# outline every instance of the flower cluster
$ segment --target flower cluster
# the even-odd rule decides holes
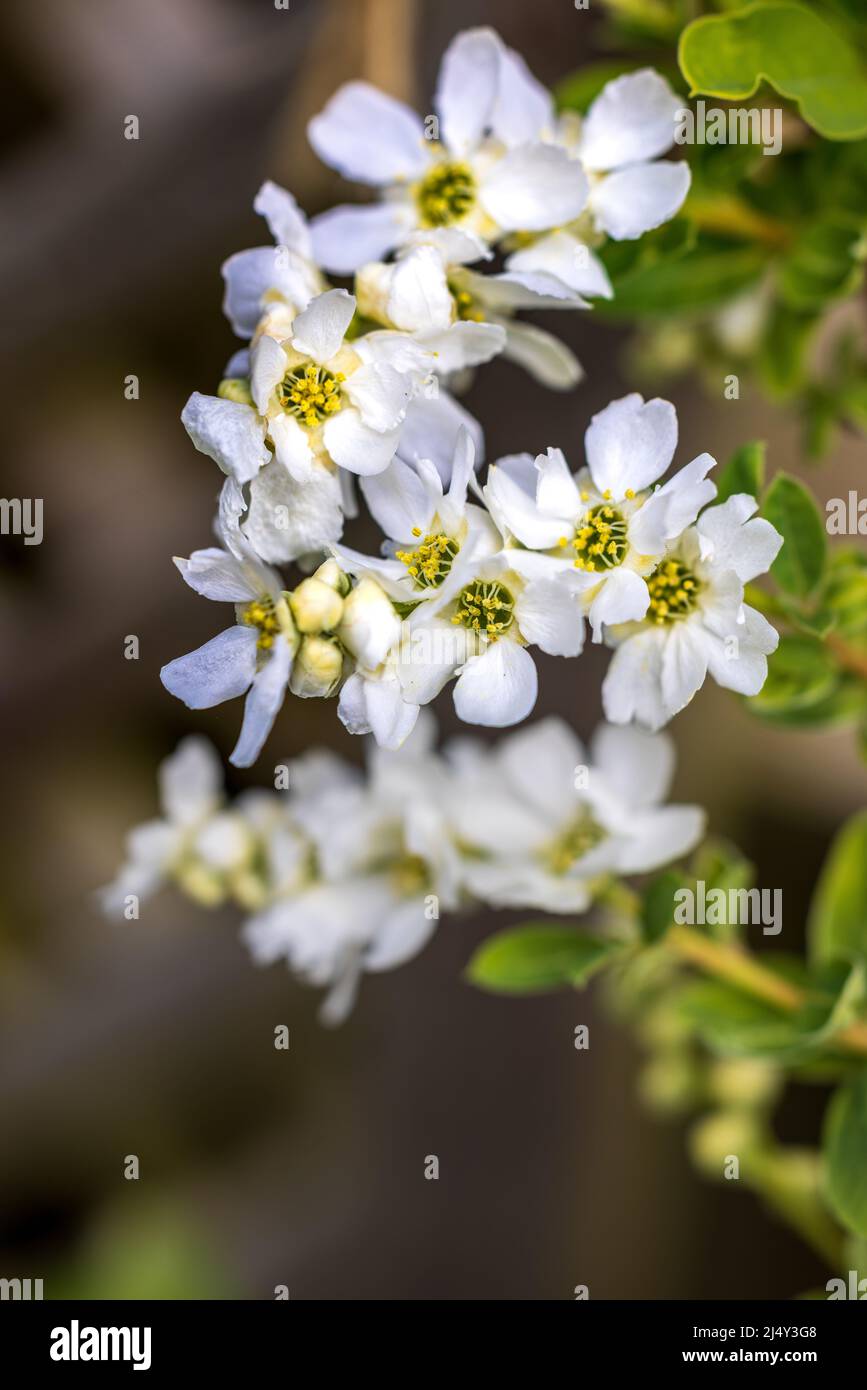
[[[242,767],[255,761],[285,696],[337,696],[339,717],[352,733],[371,732],[384,748],[400,747],[424,706],[453,679],[455,708],[466,722],[503,726],[522,720],[536,703],[537,676],[529,648],[567,657],[581,653],[587,616],[595,639],[617,647],[604,695],[609,719],[658,727],[692,697],[708,669],[719,682],[747,692],[759,688],[776,634],[742,605],[743,581],[771,563],[776,539],[743,498],[716,517],[698,513],[715,495],[706,454],[657,487],[673,457],[678,432],[672,406],[630,395],[595,416],[586,437],[586,468],[573,477],[560,450],[499,460],[480,484],[483,432],[453,396],[474,369],[503,353],[554,389],[574,386],[581,368],[560,340],[515,316],[525,309],[584,308],[613,292],[596,249],[607,238],[636,238],[675,214],[689,187],[687,165],[658,158],[672,147],[678,99],[661,76],[646,69],[608,83],[582,121],[556,113],[551,96],[491,29],[458,34],[443,57],[433,114],[425,120],[364,82],[344,85],[308,126],[316,153],[346,176],[380,190],[373,204],[339,207],[308,221],[288,192],[266,182],[255,201],[277,244],[238,253],[224,265],[226,315],[248,346],[232,358],[215,397],[194,392],[182,416],[192,440],[226,473],[216,525],[220,544],[176,562],[186,582],[207,597],[235,605],[235,622],[197,651],[169,663],[161,674],[167,689],[195,709],[247,693],[242,731],[231,760]],[[365,556],[341,544],[345,519],[357,511],[356,482],[385,537],[380,556]],[[290,590],[276,566],[294,563],[308,576]],[[352,290],[330,281],[352,275]]]
[[[703,835],[704,815],[697,807],[663,805],[673,773],[673,749],[667,736],[604,724],[586,751],[565,724],[553,717],[503,737],[493,749],[464,738],[436,753],[433,719],[423,718],[399,752],[372,747],[365,775],[330,753],[312,752],[276,768],[275,790],[247,790],[227,805],[218,755],[204,738],[188,736],[159,770],[161,816],[129,833],[126,860],[114,882],[101,891],[103,908],[112,917],[139,916],[140,902],[168,882],[207,908],[232,900],[248,915],[242,935],[256,962],[284,960],[301,979],[328,989],[322,1017],[338,1023],[351,1007],[361,972],[388,970],[414,957],[430,938],[441,914],[482,904],[535,907],[560,914],[586,909],[615,877],[653,870],[690,851]]]

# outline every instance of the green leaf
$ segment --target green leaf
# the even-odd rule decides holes
[[[467,979],[481,987],[497,993],[530,993],[583,984],[623,948],[621,943],[598,939],[573,929],[545,924],[530,924],[498,933],[483,942],[471,959],[467,968]]]
[[[652,255],[653,248],[644,248],[638,256],[621,251],[622,243],[609,243],[600,254],[612,278],[614,300],[599,302],[594,311],[612,319],[631,318],[635,316],[658,317],[697,312],[724,303],[758,280],[767,263],[768,252],[760,247],[701,243],[692,247],[684,241],[666,254]]]
[[[865,221],[832,208],[801,232],[791,250],[780,262],[777,283],[782,300],[792,308],[800,311],[821,310],[830,299],[852,294],[863,280],[863,266],[859,250]]]
[[[810,731],[825,731],[852,724],[867,712],[867,693],[862,683],[854,677],[844,675],[838,679],[833,690],[825,697],[814,704],[797,708],[778,708],[770,711],[757,703],[755,697],[747,702],[752,712],[776,725]]]
[[[831,553],[827,577],[822,592],[822,603],[834,617],[836,630],[843,636],[848,638],[867,633],[867,553],[834,548]]]
[[[643,938],[649,942],[656,942],[666,933],[673,920],[674,906],[674,895],[683,885],[683,876],[672,870],[666,870],[653,880],[646,889],[642,903],[641,920]]]
[[[867,959],[867,811],[854,815],[838,833],[825,860],[810,906],[808,921],[808,933],[811,955],[817,961]]]
[[[796,1020],[730,985],[718,981],[702,980],[688,985],[679,996],[677,1007],[679,1016],[688,1021],[702,1040],[712,1051],[725,1056],[752,1056],[771,1055],[796,1049],[800,1041]]]
[[[767,391],[773,396],[784,399],[803,389],[808,367],[808,351],[818,320],[816,315],[798,312],[777,301],[773,306],[759,350],[758,366],[761,379]]]
[[[764,485],[765,465],[765,442],[755,441],[744,445],[733,454],[721,472],[717,480],[718,495],[715,502],[722,503],[734,494],[745,493],[758,498]]]
[[[831,657],[821,642],[804,635],[784,635],[777,649],[768,659],[768,677],[762,690],[748,702],[754,712],[770,717],[802,711],[820,703],[834,694],[839,678],[838,671]]]
[[[837,1092],[831,1101],[826,1120],[823,1146],[826,1165],[826,1189],[829,1202],[835,1214],[847,1228],[860,1236],[867,1236],[867,1068],[851,1082]]]
[[[770,571],[782,589],[800,598],[809,597],[823,576],[826,561],[827,539],[823,519],[809,490],[800,482],[784,473],[778,473],[771,484],[762,508],[763,515],[783,536],[784,544]]]
[[[691,94],[703,93],[735,101],[753,96],[764,79],[783,96],[796,102],[803,119],[830,140],[851,140],[867,135],[867,73],[855,49],[844,36],[812,11],[797,4],[760,1],[729,15],[701,17],[687,26],[680,37],[678,57],[682,73],[691,86]]]

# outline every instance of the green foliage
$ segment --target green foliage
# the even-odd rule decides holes
[[[484,941],[472,957],[467,968],[467,978],[473,983],[492,992],[512,994],[533,993],[561,987],[582,985],[623,949],[619,943],[598,939],[571,928],[542,923],[525,925],[498,933]]]
[[[833,1097],[828,1112],[824,1137],[827,1195],[832,1208],[840,1220],[858,1236],[867,1236],[867,1067],[859,1075]]]
[[[827,538],[823,520],[809,491],[802,483],[784,473],[778,473],[769,488],[762,507],[763,514],[783,536],[784,544],[771,569],[771,573],[783,590],[800,598],[808,597],[815,589],[823,576],[826,560]]]
[[[672,923],[674,910],[674,895],[683,886],[684,880],[682,875],[672,870],[665,870],[648,885],[643,898],[641,916],[642,935],[647,942],[652,943],[661,939]]]
[[[860,812],[851,818],[837,835],[828,854],[811,903],[808,924],[808,934],[812,957],[818,961],[832,961],[842,959],[852,961],[867,960],[867,812]]]
[[[845,37],[816,13],[798,4],[761,0],[732,14],[701,17],[686,27],[680,39],[678,55],[681,70],[693,93],[702,93],[735,101],[753,96],[765,79],[783,96],[796,102],[803,118],[827,139],[848,140],[867,135],[867,74],[856,50]]]
[[[759,498],[764,486],[766,445],[762,442],[752,442],[743,446],[734,453],[719,474],[717,481],[717,503],[722,503],[733,495],[744,493]]]
[[[833,659],[820,640],[802,635],[784,635],[776,652],[769,658],[768,677],[762,691],[749,702],[754,712],[772,718],[797,715],[824,703],[835,694],[838,684],[838,672]]]

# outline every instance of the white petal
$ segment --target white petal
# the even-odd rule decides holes
[[[570,232],[559,230],[547,234],[528,247],[515,252],[507,258],[506,266],[509,271],[546,273],[556,277],[578,294],[609,299],[613,297],[613,290],[606,270],[599,258],[582,242]]]
[[[336,632],[340,641],[360,666],[372,669],[379,667],[400,637],[401,621],[386,593],[372,576],[364,576],[345,599],[343,617]]]
[[[737,636],[737,647],[718,636],[707,635],[708,668],[713,678],[720,686],[748,696],[757,695],[767,679],[767,655],[775,650],[779,641],[779,633],[764,617],[748,606],[742,608],[742,622],[733,636]]]
[[[254,599],[260,591],[259,587],[234,555],[220,548],[212,547],[194,552],[188,560],[175,557],[175,563],[187,584],[198,593],[213,600],[237,603]]]
[[[533,549],[546,550],[556,546],[567,530],[562,519],[543,515],[539,510],[534,497],[517,484],[504,467],[492,465],[489,469],[487,482],[484,488],[484,495],[492,514],[499,525],[506,528],[524,545]]]
[[[305,310],[295,318],[292,327],[292,340],[295,350],[321,364],[329,361],[339,350],[356,308],[356,299],[344,289],[332,289],[314,298]]]
[[[239,252],[228,258],[221,267],[225,285],[223,309],[237,335],[246,338],[252,337],[264,310],[266,297],[282,297],[297,309],[303,309],[318,289],[315,269],[304,262],[298,254],[283,247],[260,247]],[[226,376],[236,374],[226,370]]]
[[[475,446],[470,432],[462,427],[458,432],[452,461],[451,478],[448,493],[449,502],[458,513],[463,511],[469,484],[474,477],[475,461]]]
[[[275,457],[279,464],[287,469],[292,478],[299,483],[307,482],[316,466],[315,456],[310,446],[308,435],[297,419],[285,412],[271,418],[269,422],[269,434],[274,445]]]
[[[603,706],[607,720],[621,725],[636,719],[650,729],[660,729],[669,717],[662,701],[661,678],[665,636],[656,628],[648,631],[642,631],[623,642],[614,653],[602,686]]]
[[[249,767],[255,762],[270,731],[284,698],[292,661],[291,649],[286,641],[278,636],[264,664],[255,677],[247,695],[241,732],[229,762],[238,767]]]
[[[716,485],[705,477],[716,462],[709,454],[702,454],[688,464],[651,495],[630,520],[628,531],[630,544],[643,555],[661,554],[668,544],[694,522],[699,510],[713,500],[716,493]]]
[[[499,746],[498,755],[512,785],[519,793],[523,803],[535,809],[553,830],[574,819],[579,807],[575,784],[576,769],[587,762],[582,744],[564,720],[550,716],[503,738]]]
[[[414,246],[429,246],[436,250],[443,262],[448,266],[458,266],[472,263],[479,260],[491,260],[494,254],[478,235],[463,228],[448,226],[435,228],[422,228],[414,231],[408,236],[407,245]]]
[[[515,615],[523,636],[549,654],[569,657],[576,656],[582,651],[584,639],[584,622],[577,594],[565,579],[561,581],[554,579],[539,579],[531,581],[518,597],[515,607]]]
[[[196,650],[170,662],[162,668],[160,675],[165,688],[192,709],[208,708],[238,696],[248,688],[256,672],[257,633],[255,628],[237,625],[227,629]]]
[[[372,429],[365,424],[359,412],[352,408],[345,408],[326,421],[323,430],[323,443],[328,453],[335,463],[351,472],[362,475],[379,473],[388,467],[394,456],[400,436],[400,427],[384,432]]]
[[[387,311],[390,320],[398,329],[425,334],[444,330],[450,325],[455,308],[447,280],[443,259],[432,246],[420,246],[411,253],[398,260],[393,268]]]
[[[580,364],[570,349],[551,333],[529,324],[513,322],[508,325],[504,356],[524,368],[538,381],[551,389],[569,390],[581,380],[584,374]]]
[[[420,458],[432,459],[445,484],[449,481],[452,460],[459,431],[463,428],[469,432],[474,444],[476,468],[484,457],[484,435],[479,422],[447,392],[440,387],[434,396],[417,396],[408,406],[399,441],[400,457],[412,462]]]
[[[552,128],[554,119],[553,101],[551,95],[530,71],[521,55],[510,49],[501,52],[498,93],[493,115],[493,134],[509,147],[538,140]]]
[[[677,416],[673,405],[658,398],[645,403],[639,394],[634,393],[612,402],[593,417],[585,436],[586,456],[594,484],[600,493],[610,492],[613,501],[622,500],[629,489],[638,492],[648,487],[667,470],[673,457],[678,437]]]
[[[262,334],[250,349],[250,389],[260,416],[267,415],[273,393],[278,384],[282,381],[287,369],[287,356],[282,346],[268,334]]]
[[[270,454],[264,443],[264,427],[253,407],[239,403],[195,392],[189,399],[182,414],[182,421],[196,448],[215,460],[223,472],[243,483],[252,479],[269,460]]]
[[[511,151],[493,166],[480,185],[479,200],[487,213],[505,231],[544,231],[576,219],[587,201],[588,184],[580,163],[570,158],[563,150],[551,145],[525,145]]]
[[[662,807],[629,819],[625,842],[618,856],[618,871],[626,874],[648,872],[681,858],[698,844],[705,832],[706,815],[699,807],[681,806]]]
[[[191,735],[182,740],[173,754],[159,766],[160,803],[169,820],[178,825],[191,825],[216,809],[222,797],[223,777],[220,761],[213,746],[203,736]]]
[[[628,807],[645,808],[662,802],[668,793],[673,775],[675,760],[674,746],[668,735],[651,733],[639,727],[603,724],[595,731],[591,744],[592,763],[604,779],[604,784]]]
[[[295,251],[308,260],[312,257],[312,245],[307,220],[292,194],[274,182],[267,180],[260,187],[254,201],[254,210],[264,217],[275,241],[279,245]]]
[[[593,631],[593,641],[601,641],[603,624],[610,626],[644,618],[650,602],[650,594],[645,580],[635,572],[627,569],[617,568],[607,573],[600,589],[590,605],[589,617]]]
[[[607,84],[588,110],[581,133],[580,155],[587,168],[600,171],[612,170],[627,164],[653,159],[667,151],[674,142],[676,117],[683,104],[663,77],[650,68],[621,76]]]
[[[536,492],[536,501],[542,512],[573,523],[582,511],[580,492],[561,450],[549,447],[546,453],[536,457],[535,466],[538,476]]]
[[[481,322],[457,321],[446,331],[426,336],[425,343],[436,356],[435,366],[437,371],[446,375],[488,362],[505,349],[508,332],[498,324]]]
[[[375,185],[387,184],[420,174],[427,162],[423,123],[409,107],[365,82],[357,81],[342,85],[322,111],[309,122],[307,132],[311,146],[323,162],[338,170],[345,178]]]
[[[416,470],[399,458],[395,458],[386,470],[377,475],[362,480],[361,489],[369,510],[384,533],[394,540],[412,545],[416,538],[412,535],[415,527],[426,534],[429,529],[437,500],[425,486]]]
[[[418,719],[419,707],[404,700],[401,688],[396,679],[364,679],[356,672],[345,685],[341,696],[338,714],[350,732],[371,732],[380,748],[398,750],[410,735]],[[358,695],[346,690],[352,681],[358,683]],[[359,709],[363,709],[363,717],[359,720]]]
[[[413,390],[410,378],[386,363],[373,362],[360,367],[347,378],[345,392],[359,412],[365,424],[371,428],[381,432],[394,429],[402,421]]]
[[[486,308],[498,313],[507,313],[522,309],[533,309],[587,307],[560,278],[545,271],[514,269],[503,274],[486,276],[465,269],[456,280],[458,287],[464,288]]]
[[[307,482],[297,483],[280,463],[275,462],[268,465],[250,485],[250,505],[243,532],[262,559],[274,563],[290,562],[302,556],[325,550],[341,536],[343,527],[340,484],[334,472],[317,464]]]
[[[387,913],[364,957],[365,968],[372,972],[388,970],[405,963],[418,954],[428,942],[436,927],[437,921],[426,913],[426,903],[424,897],[420,896],[395,906]]]
[[[460,666],[478,649],[467,629],[433,617],[429,620],[404,623],[400,641],[396,671],[404,696],[409,702],[421,705],[427,704],[437,696]]]
[[[459,33],[451,42],[442,59],[434,105],[439,116],[441,140],[451,154],[459,156],[473,150],[479,143],[485,131],[490,125],[497,95],[502,44],[494,31],[485,27]]]
[[[703,683],[707,672],[709,644],[699,623],[693,619],[674,623],[667,635],[662,662],[662,696],[669,719],[682,710],[692,699]]]
[[[403,241],[412,223],[399,205],[384,203],[369,205],[341,205],[314,218],[310,224],[316,262],[326,271],[336,275],[349,275],[368,262],[380,260]]]
[[[735,494],[718,506],[712,507],[702,514],[697,527],[702,540],[702,556],[721,569],[732,569],[742,582],[748,582],[768,570],[783,544],[783,539],[771,524],[762,518],[750,519],[758,508],[756,499],[746,494]]]
[[[506,637],[490,644],[482,654],[471,658],[464,667],[454,687],[454,704],[458,716],[466,722],[495,727],[504,727],[518,722],[527,717],[535,704],[538,690],[538,677],[533,659],[525,649]]]
[[[690,170],[685,161],[673,162],[660,162],[630,166],[608,175],[592,187],[589,202],[597,226],[615,240],[635,239],[672,218],[682,205],[690,185]]]

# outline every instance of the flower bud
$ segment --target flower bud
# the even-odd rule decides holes
[[[375,580],[365,576],[351,591],[344,602],[343,616],[337,634],[347,649],[363,667],[374,669],[382,663],[400,635],[401,622],[390,599]]]
[[[357,305],[357,313],[363,317],[390,326],[388,309],[393,277],[393,267],[375,261],[360,268],[356,272],[354,289]]]
[[[349,592],[352,585],[349,577],[334,558],[329,558],[313,572],[312,578],[320,581],[336,591],[341,597],[345,597]]]
[[[704,1175],[712,1178],[721,1179],[725,1176],[725,1166],[730,1157],[735,1157],[741,1162],[755,1154],[760,1145],[760,1130],[751,1112],[736,1110],[722,1110],[703,1117],[690,1130],[688,1138],[689,1151],[693,1162]]]
[[[221,905],[227,896],[224,877],[195,859],[188,859],[175,871],[175,879],[181,891],[201,906],[211,908]]]
[[[331,631],[340,621],[343,614],[344,602],[333,586],[315,576],[311,576],[300,583],[290,596],[289,605],[298,630],[303,634],[310,634]]]
[[[217,393],[218,397],[238,403],[252,405],[253,401],[251,393],[249,379],[237,377],[223,379],[218,386]]]
[[[341,679],[343,666],[343,656],[339,646],[327,637],[315,635],[309,635],[303,638],[292,668],[289,685],[292,692],[302,698],[328,697],[334,693]]]
[[[727,1058],[715,1062],[711,1074],[711,1085],[714,1097],[720,1104],[746,1107],[768,1103],[775,1098],[781,1087],[781,1078],[779,1069],[769,1062],[756,1058]]]

